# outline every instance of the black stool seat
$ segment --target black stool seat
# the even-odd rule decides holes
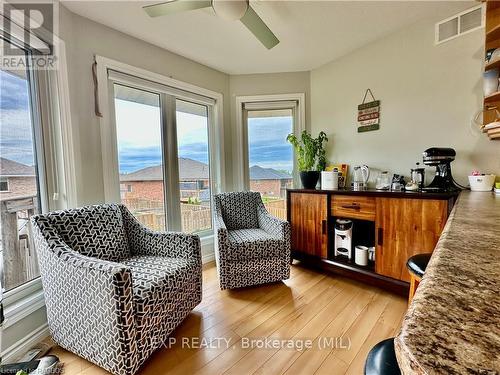
[[[426,253],[424,254],[418,254],[413,256],[408,259],[407,263],[407,267],[411,273],[412,272],[415,275],[421,278],[424,274],[432,254],[430,253]]]
[[[367,375],[401,375],[401,373],[396,358],[394,346],[394,338],[390,338],[382,341],[375,345],[369,352],[365,363],[364,374]]]

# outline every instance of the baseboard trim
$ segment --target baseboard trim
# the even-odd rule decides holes
[[[8,363],[15,360],[34,346],[50,335],[49,330],[47,323],[44,324],[27,335],[21,340],[20,340],[13,345],[5,349],[2,353],[2,362]]]
[[[203,254],[202,257],[202,263],[204,264],[209,263],[215,261],[215,257],[214,252],[209,252],[211,253]]]

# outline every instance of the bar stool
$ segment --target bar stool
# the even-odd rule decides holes
[[[424,253],[415,255],[409,258],[406,264],[410,274],[410,288],[408,302],[410,303],[423,276],[425,272],[427,266],[432,255],[432,253]]]
[[[382,341],[375,345],[369,352],[365,363],[364,372],[365,375],[401,375],[398,363],[396,358],[394,346],[394,338],[390,338]]]

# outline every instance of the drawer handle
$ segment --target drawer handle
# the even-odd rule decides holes
[[[327,222],[326,220],[322,220],[322,234],[325,235],[327,230]]]
[[[378,246],[383,246],[383,228],[378,228],[377,240]]]
[[[360,210],[361,208],[361,206],[357,204],[352,204],[350,205],[342,205],[341,207],[345,209],[349,209]]]

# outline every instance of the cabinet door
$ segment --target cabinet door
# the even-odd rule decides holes
[[[384,198],[377,198],[376,211],[377,242],[375,267],[376,273],[404,281],[411,280],[406,266],[407,259],[418,253],[429,253],[433,251],[447,219],[447,200],[441,200]]]
[[[328,230],[327,226],[328,212],[328,198],[327,194],[299,193],[290,192],[290,216],[292,243],[292,251],[301,252],[310,255],[327,258],[328,242]]]

